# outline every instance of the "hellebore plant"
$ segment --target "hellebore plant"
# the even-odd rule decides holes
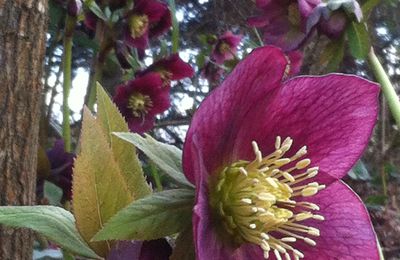
[[[136,0],[134,4],[134,8],[130,11],[128,13],[125,18],[126,22],[125,39],[128,45],[141,49],[145,49],[148,44],[149,37],[155,37],[160,35],[167,31],[172,25],[172,20],[170,12],[167,5],[158,1],[154,0]]]
[[[230,31],[226,31],[223,35],[219,37],[215,45],[211,55],[213,59],[218,64],[223,64],[226,60],[230,60],[234,58],[237,52],[237,48],[241,41],[242,37],[241,35],[235,35]]]
[[[155,115],[163,112],[168,109],[170,105],[169,92],[169,87],[163,87],[163,82],[159,73],[151,72],[127,82],[126,85],[121,85],[116,88],[116,93],[113,98],[113,100],[128,123],[129,129],[134,132],[143,133],[151,129],[154,124]]]
[[[164,86],[169,86],[171,81],[180,80],[189,77],[193,77],[194,71],[192,67],[181,59],[178,54],[174,54],[166,58],[157,61],[150,66],[145,70],[138,73],[138,75],[144,75],[152,72],[156,72],[160,75],[163,82]]]
[[[270,44],[281,47],[285,51],[289,51],[297,49],[307,39],[308,33],[306,30],[307,18],[311,13],[310,9],[315,5],[310,2],[312,1],[300,0],[274,0],[268,1],[265,0],[256,2],[256,6],[262,10],[262,15],[255,17],[249,18],[248,22],[250,26],[261,28],[263,35],[263,39],[266,44]]]
[[[196,258],[200,260],[217,259],[379,259],[376,238],[367,211],[358,196],[340,180],[360,157],[368,142],[377,117],[378,85],[356,76],[338,74],[298,77],[282,82],[287,66],[287,59],[280,49],[272,47],[264,47],[255,50],[237,66],[219,87],[206,98],[195,115],[187,135],[183,153],[183,166],[185,175],[196,187],[196,197],[193,218],[193,228]]]
[[[37,196],[39,197],[42,195],[43,191],[44,180],[46,179],[50,181],[55,184],[63,190],[63,194],[62,201],[64,202],[72,199],[72,176],[75,154],[67,152],[65,152],[64,142],[61,138],[55,142],[54,147],[47,151],[47,157],[50,164],[50,174],[44,178],[39,178],[37,185]]]
[[[168,242],[164,239],[157,239],[159,240],[143,241],[121,241],[114,246],[108,255],[106,259],[109,260],[168,260],[172,252],[172,249]]]

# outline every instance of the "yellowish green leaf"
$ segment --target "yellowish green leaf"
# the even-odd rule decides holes
[[[106,137],[99,123],[85,107],[84,111],[80,145],[81,149],[74,166],[73,189],[73,209],[76,220],[77,227],[82,236],[96,253],[101,256],[105,256],[109,250],[111,246],[109,241],[97,242],[89,242],[91,239],[113,215],[133,201],[133,198],[126,182],[125,177],[120,170],[119,165],[115,159]]]
[[[138,159],[135,146],[124,141],[112,134],[114,132],[128,132],[129,130],[127,124],[117,108],[103,88],[98,83],[97,88],[98,114],[98,119],[109,144],[110,144],[114,158],[117,163],[126,182],[129,190],[135,199],[141,198],[151,193],[151,190],[145,179],[140,163]]]

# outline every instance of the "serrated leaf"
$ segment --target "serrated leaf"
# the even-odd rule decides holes
[[[347,30],[347,35],[349,42],[350,51],[353,56],[358,59],[365,59],[365,58],[368,54],[370,50],[371,46],[369,38],[369,35],[365,24],[363,23],[352,22],[348,27]]]
[[[176,240],[174,249],[173,250],[172,254],[169,259],[170,260],[195,260],[195,255],[193,239],[193,229],[192,225],[189,225],[180,233]]]
[[[41,234],[50,240],[58,244],[64,248],[81,256],[98,259],[100,257],[86,244],[76,228],[74,216],[69,212],[59,207],[49,206],[5,206],[0,208],[0,224],[3,224],[7,226],[19,228],[29,228]]]
[[[174,234],[184,229],[191,221],[192,210],[194,201],[194,191],[185,189],[175,189],[152,194],[150,196],[137,200],[114,216],[105,226],[93,239],[95,241],[111,239],[126,240],[149,240],[161,238],[170,235]]]
[[[101,256],[105,256],[110,248],[109,242],[89,242],[92,238],[114,214],[129,204],[133,199],[122,174],[117,163],[114,159],[113,153],[110,147],[99,123],[91,114],[87,108],[84,109],[81,137],[81,150],[74,164],[73,187],[73,207],[78,229],[83,237],[95,251]]]
[[[115,135],[124,140],[133,144],[144,153],[165,173],[176,183],[181,186],[193,188],[194,186],[189,182],[187,180],[182,172],[182,151],[175,146],[169,145],[159,142],[150,136],[146,134],[145,138],[137,134],[131,133],[114,133]]]
[[[127,186],[130,192],[135,199],[141,198],[151,193],[151,189],[147,183],[140,163],[137,154],[135,146],[132,145],[124,141],[112,134],[114,132],[128,132],[129,130],[127,124],[118,109],[101,86],[99,83],[97,87],[98,115],[98,120],[99,120],[103,131],[106,136],[107,140],[111,147],[114,158],[118,164],[122,174],[127,184]]]

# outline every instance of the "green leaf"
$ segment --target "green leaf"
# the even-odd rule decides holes
[[[368,171],[364,163],[361,160],[356,163],[356,164],[350,171],[348,174],[353,179],[367,181],[367,180],[371,180],[371,176]]]
[[[73,185],[73,208],[78,229],[83,238],[84,238],[99,256],[106,256],[111,246],[110,242],[89,242],[92,238],[104,225],[113,215],[133,201],[133,198],[128,188],[124,177],[120,170],[118,163],[114,159],[113,153],[102,130],[99,121],[95,119],[87,108],[84,108],[81,136],[81,150],[77,157],[74,164]]]
[[[44,197],[48,200],[50,205],[59,206],[63,195],[63,191],[60,187],[50,182],[46,181],[45,180],[43,190],[44,188]]]
[[[319,62],[321,66],[326,67],[326,70],[329,72],[337,71],[339,67],[342,62],[344,55],[344,37],[339,38],[341,39],[331,41],[322,52]]]
[[[127,124],[118,109],[104,90],[99,83],[97,86],[98,117],[103,131],[112,150],[113,156],[119,166],[121,173],[124,178],[131,195],[136,199],[141,198],[151,193],[151,189],[145,179],[141,165],[138,158],[135,146],[128,143],[112,134],[114,132],[128,132],[129,130]]]
[[[79,234],[75,226],[75,220],[73,215],[69,212],[59,207],[49,206],[5,206],[0,208],[0,224],[3,224],[7,226],[18,228],[29,228],[41,234],[50,240],[58,244],[62,247],[72,252],[85,257],[100,259],[87,245]]]
[[[188,225],[179,235],[176,240],[174,249],[173,250],[172,254],[169,259],[172,260],[195,260],[195,255],[193,239],[193,231],[192,233],[193,228],[192,225]]]
[[[126,240],[149,240],[161,238],[170,235],[174,234],[184,229],[191,221],[192,210],[194,201],[194,191],[185,189],[175,189],[152,194],[152,195],[138,200],[116,214],[93,239],[95,241],[111,239]]]
[[[195,187],[190,183],[189,183],[182,172],[182,151],[174,146],[161,143],[156,140],[150,136],[146,134],[144,138],[138,134],[130,133],[113,133],[117,136],[122,139],[135,145],[139,149],[143,151],[154,163],[176,183],[181,186],[192,188]]]
[[[347,31],[347,35],[349,43],[350,51],[353,56],[358,59],[365,59],[367,56],[370,50],[371,46],[367,29],[366,24],[362,23],[353,22],[348,26]]]
[[[379,4],[380,4],[381,0],[368,0],[362,5],[362,9],[364,16],[368,16],[375,7]]]
[[[85,6],[91,10],[97,17],[105,21],[107,20],[107,16],[105,15],[101,9],[94,0],[87,0],[85,1],[84,2]]]
[[[388,199],[387,196],[383,195],[372,195],[367,198],[365,202],[370,205],[375,206],[379,205],[380,206],[385,204],[387,199]]]

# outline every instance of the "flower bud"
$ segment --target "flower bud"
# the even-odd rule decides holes
[[[69,16],[76,17],[81,13],[82,9],[82,4],[81,0],[69,0],[67,6],[67,11]]]

